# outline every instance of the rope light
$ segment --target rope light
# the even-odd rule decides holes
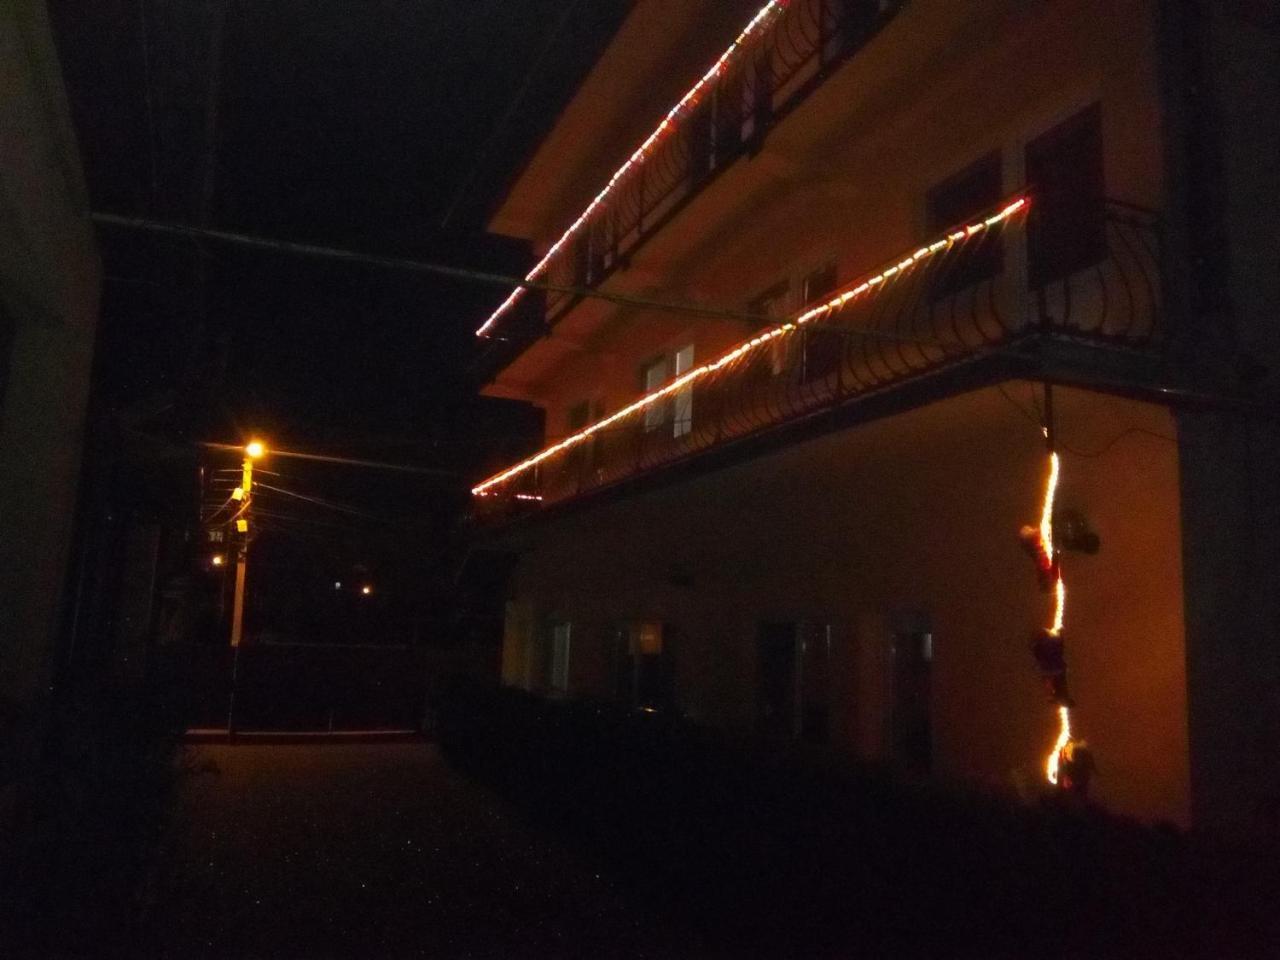
[[[824,303],[801,312],[790,320],[750,338],[713,361],[692,369],[660,388],[519,463],[489,478],[472,489],[473,496],[486,496],[492,488],[528,470],[555,455],[580,444],[602,430],[667,398],[765,344],[780,337],[787,336],[808,323],[827,316],[922,261],[980,232],[997,226],[1028,206],[1028,198],[1022,197],[1014,200],[992,216],[955,231],[919,249],[883,270],[838,294]]]
[[[608,196],[631,169],[642,164],[656,144],[674,129],[674,124],[681,111],[696,104],[705,89],[728,65],[743,43],[788,6],[790,0],[770,0],[753,17],[729,46],[702,76],[667,113],[658,125],[610,178],[605,187],[599,192],[525,277],[526,282],[535,281],[545,272],[549,264],[566,244],[578,234],[594,212],[603,205]],[[475,332],[476,336],[484,337],[492,327],[525,293],[527,288],[517,286]]]

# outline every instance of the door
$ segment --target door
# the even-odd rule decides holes
[[[760,624],[757,639],[758,684],[757,689],[757,723],[759,732],[765,736],[790,739],[798,733],[797,700],[797,625],[793,622]]]
[[[931,664],[933,652],[933,635],[929,630],[913,629],[895,632],[893,652],[893,709],[892,718],[894,759],[902,768],[923,774],[930,769],[932,748],[931,723]]]

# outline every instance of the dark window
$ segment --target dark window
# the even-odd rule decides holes
[[[567,415],[567,422],[568,432],[572,433],[587,426],[589,418],[590,404],[586,401],[582,401],[571,407]]]
[[[926,199],[928,227],[931,237],[951,227],[966,225],[998,204],[1002,194],[1000,154],[994,151],[974,164],[930,190]],[[1003,261],[1003,246],[999,232],[985,231],[963,242],[955,252],[944,261],[942,269],[935,275],[932,290],[935,299],[940,299],[992,278],[1000,272]]]
[[[1033,203],[1028,229],[1030,281],[1033,287],[1064,278],[1105,258],[1106,250],[1103,162],[1100,107],[1096,103],[1035,139],[1026,147],[1026,172]]]
[[[714,139],[713,130],[715,122],[714,97],[708,97],[699,104],[685,123],[690,168],[689,172],[692,183],[696,186],[707,176],[714,164]]]
[[[757,385],[782,372],[786,368],[792,337],[781,337],[770,342],[765,350],[756,350],[747,376],[754,377]],[[753,316],[779,321],[783,320],[790,311],[790,279],[783,279],[763,291],[748,304],[747,312]],[[760,329],[768,324],[762,322],[755,329]]]
[[[563,469],[567,477],[573,482],[579,484],[584,482],[593,466],[593,452],[591,444],[579,444],[566,451],[563,461]],[[566,419],[566,435],[574,434],[589,424],[590,405],[586,400],[576,404],[569,409]]]
[[[573,285],[580,287],[587,286],[590,282],[591,259],[590,230],[582,231],[574,240],[572,249],[573,253]]]
[[[712,129],[714,144],[711,161],[713,166],[722,166],[735,157],[742,143],[743,129],[743,87],[740,78],[732,77],[721,82],[714,91],[713,106],[714,123]]]
[[[825,378],[836,371],[843,357],[844,337],[842,331],[833,327],[830,321],[816,320],[803,329],[803,357],[802,382],[808,382]],[[835,290],[837,283],[836,264],[831,262],[806,275],[803,284],[803,306],[808,307],[821,303]]]

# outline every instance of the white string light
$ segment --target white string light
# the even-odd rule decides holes
[[[485,496],[490,489],[528,470],[560,452],[576,446],[600,431],[674,394],[776,338],[789,335],[802,326],[830,314],[900,273],[979,232],[996,226],[1028,206],[1027,198],[1018,198],[993,215],[919,249],[896,263],[819,305],[804,311],[783,324],[765,331],[745,341],[713,361],[692,369],[671,382],[534,455],[491,477],[472,489],[473,495]]]
[[[732,43],[703,75],[667,113],[659,124],[611,177],[604,188],[599,192],[525,277],[526,282],[535,281],[545,272],[550,262],[568,242],[572,240],[630,170],[642,164],[658,141],[671,131],[680,112],[696,103],[707,86],[720,74],[733,58],[742,44],[789,4],[790,0],[771,0],[760,9]],[[475,332],[476,336],[484,337],[492,327],[525,293],[527,288],[517,286]]]

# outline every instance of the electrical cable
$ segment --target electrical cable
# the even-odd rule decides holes
[[[1134,434],[1142,434],[1171,443],[1177,443],[1177,439],[1143,427],[1129,427],[1118,433],[1096,450],[1086,451],[1063,442],[1059,436],[1056,441],[1056,445],[1059,449],[1085,459],[1091,459],[1099,457],[1111,450],[1121,439]],[[1043,431],[1043,422],[1041,418],[1027,411],[1007,390],[1004,384],[997,384],[997,389],[1002,397],[1026,419],[1036,427],[1037,432]]]

